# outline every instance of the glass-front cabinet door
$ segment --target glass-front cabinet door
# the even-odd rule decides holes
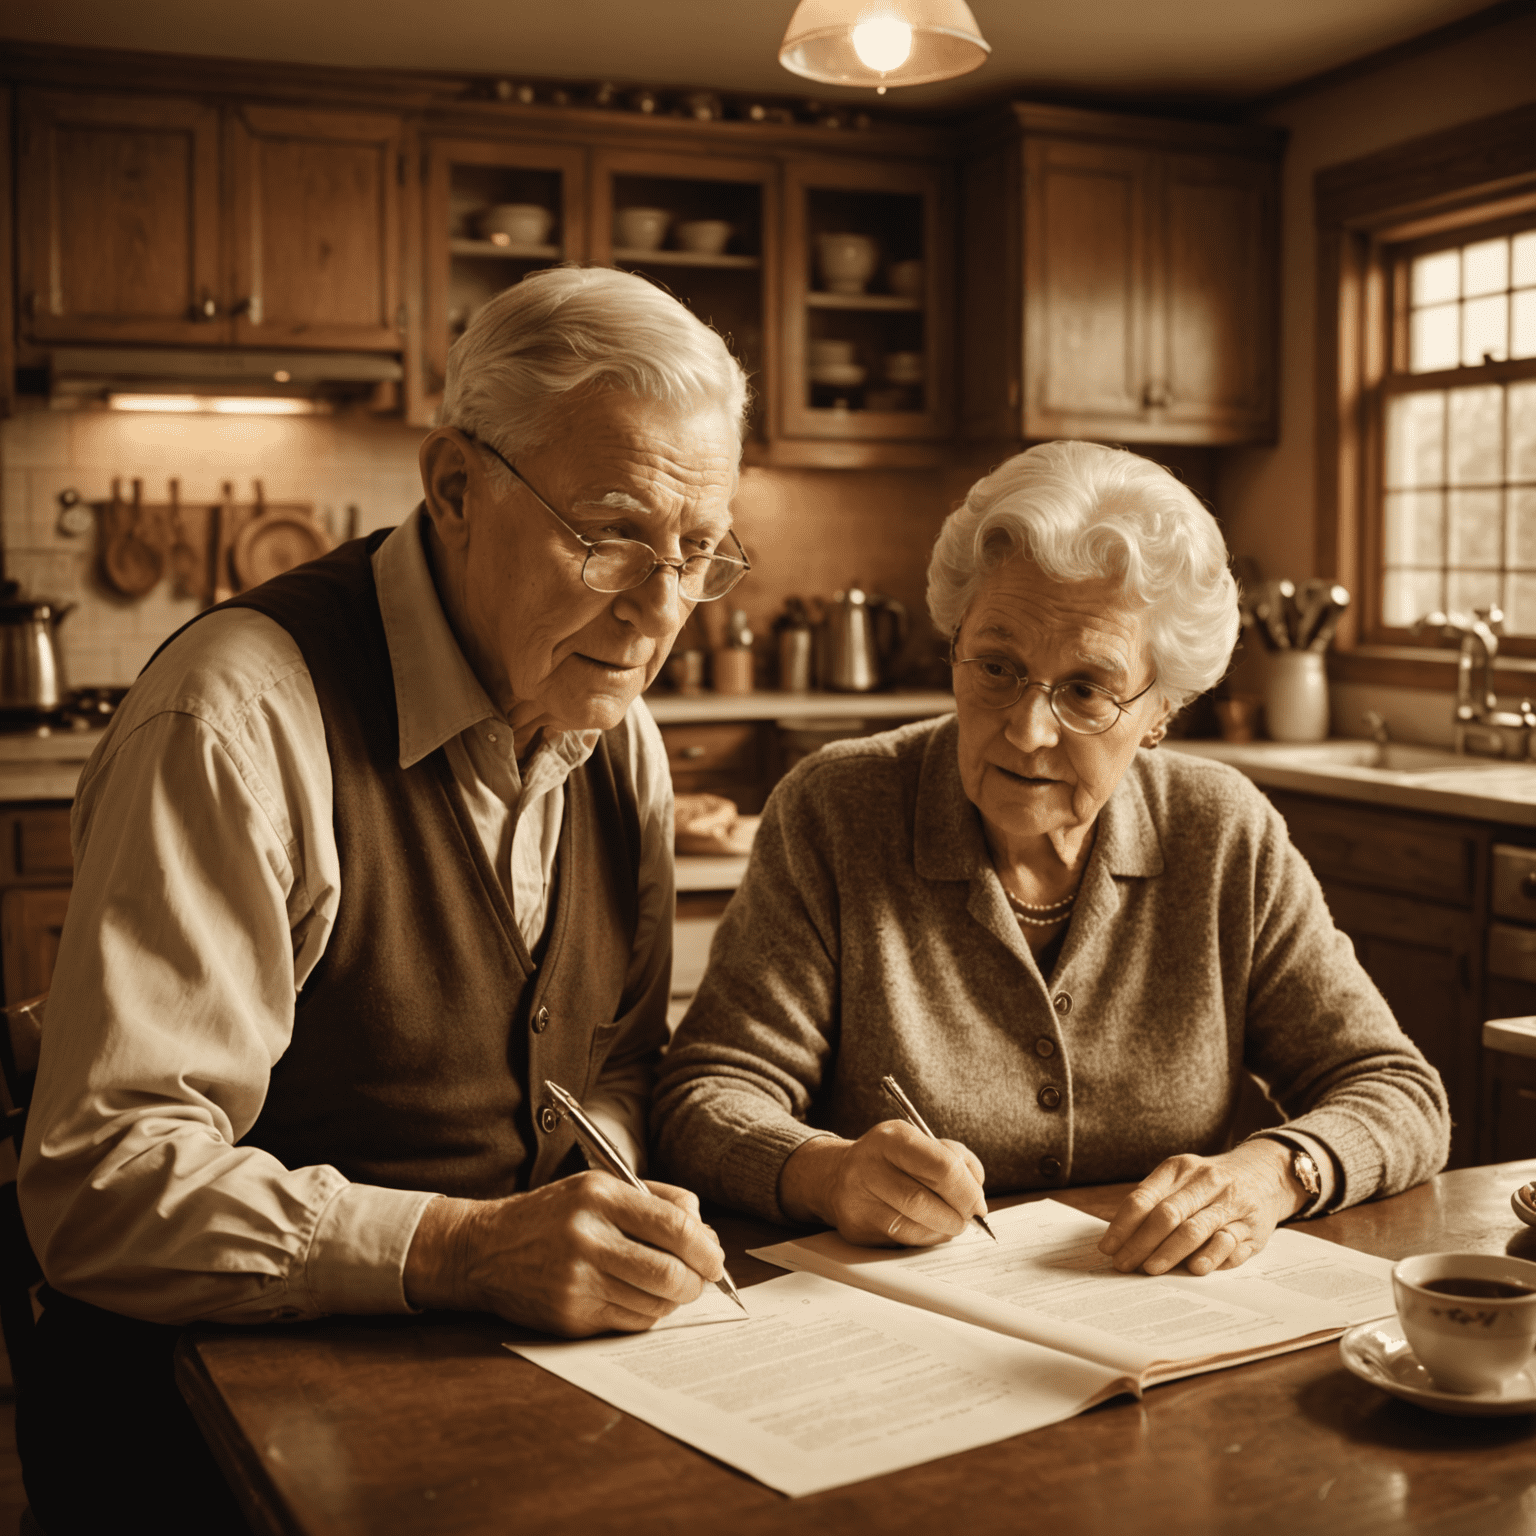
[[[587,258],[585,149],[566,145],[454,139],[430,141],[427,147],[424,265],[425,269],[421,391],[411,410],[412,420],[429,421],[441,398],[449,348],[485,302],[535,269]]]
[[[951,327],[939,296],[951,292],[945,187],[937,166],[804,158],[786,167],[786,253],[784,366],[780,383],[782,428],[785,438],[891,442],[941,439],[951,432]]]
[[[773,399],[764,382],[778,373],[779,217],[776,165],[770,161],[653,151],[600,150],[594,155],[591,204],[591,260],[635,272],[662,286],[722,334],[746,370],[754,390],[748,449],[760,448],[776,431]]]

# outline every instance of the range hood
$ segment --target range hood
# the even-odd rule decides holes
[[[61,406],[108,400],[112,395],[156,396],[216,395],[222,397],[289,398],[336,404],[365,400],[383,388],[390,392],[405,377],[399,359],[386,354],[233,349],[66,347],[53,350],[50,359],[49,400]]]

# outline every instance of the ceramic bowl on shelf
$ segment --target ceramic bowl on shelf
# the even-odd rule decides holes
[[[902,297],[915,300],[922,297],[925,279],[924,263],[919,259],[908,259],[891,264],[886,275],[892,293]]]
[[[660,249],[672,221],[672,215],[668,210],[650,207],[631,207],[618,210],[614,216],[615,244],[622,249],[653,251]]]
[[[924,358],[921,352],[898,352],[885,355],[883,363],[884,378],[890,383],[904,385],[921,384],[924,378]]]
[[[553,214],[542,205],[513,203],[493,205],[482,212],[477,221],[481,236],[497,244],[512,246],[536,246],[545,243],[553,223]]]
[[[823,365],[851,364],[855,362],[856,345],[853,341],[837,339],[811,339],[808,344],[808,360],[813,367]]]
[[[676,243],[680,249],[694,254],[719,255],[724,253],[735,231],[733,224],[723,220],[705,219],[686,221],[678,224],[675,233]]]
[[[826,288],[832,293],[851,296],[863,294],[878,265],[879,251],[876,241],[871,236],[849,232],[822,233],[817,239],[818,268]]]
[[[812,383],[839,388],[853,388],[863,384],[868,372],[864,366],[852,363],[823,363],[813,365],[808,372]]]

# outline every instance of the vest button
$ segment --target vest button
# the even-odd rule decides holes
[[[1063,1017],[1067,1016],[1070,1012],[1072,1007],[1072,1000],[1069,994],[1064,992],[1056,995],[1053,1001],[1053,1005],[1058,1014]]]
[[[540,1007],[532,1020],[532,1029],[535,1034],[541,1034],[548,1028],[550,1021],[550,1015],[547,1007]]]
[[[1037,1101],[1042,1108],[1048,1111],[1054,1111],[1060,1106],[1062,1098],[1060,1090],[1052,1085],[1041,1088],[1037,1096]]]
[[[1041,1177],[1048,1179],[1055,1179],[1060,1177],[1062,1170],[1062,1165],[1059,1159],[1049,1154],[1040,1158],[1037,1166]]]
[[[557,1130],[559,1123],[559,1115],[553,1106],[544,1105],[539,1112],[538,1119],[539,1127],[544,1134],[551,1135]]]
[[[1052,1056],[1055,1051],[1055,1044],[1050,1038],[1041,1036],[1035,1043],[1035,1049],[1038,1056],[1045,1058]]]

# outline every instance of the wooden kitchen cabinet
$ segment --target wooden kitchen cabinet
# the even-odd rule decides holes
[[[782,368],[778,384],[783,460],[794,463],[795,443],[824,445],[822,451],[805,453],[805,462],[831,464],[902,463],[901,445],[918,449],[904,461],[925,462],[922,445],[948,437],[953,431],[952,233],[954,214],[950,178],[936,165],[806,156],[786,163]],[[877,254],[876,269],[861,293],[835,292],[820,267],[819,240],[842,232],[871,238]],[[828,380],[813,351],[818,341],[852,346],[851,368],[863,377]],[[916,372],[897,371],[894,358],[905,358]],[[877,459],[867,447],[875,443],[884,447]]]
[[[740,721],[660,726],[676,793],[708,793],[721,795],[735,802],[740,812],[751,814],[759,813],[777,776],[775,732],[771,721]]]
[[[1276,421],[1278,163],[1283,137],[1270,130],[1187,124],[1054,108],[1016,106],[976,135],[965,167],[962,222],[963,433],[970,438],[1020,437],[1209,444],[1272,440]]]
[[[228,127],[234,342],[241,345],[397,352],[403,347],[401,191],[408,180],[403,121],[398,115],[242,104],[231,109]]]
[[[17,287],[22,337],[35,342],[160,342],[212,346],[228,341],[222,247],[219,109],[192,98],[24,90],[18,92],[17,197]]]
[[[67,804],[20,803],[0,807],[0,967],[7,1004],[48,991],[51,982],[68,901],[72,867],[69,808]]]

